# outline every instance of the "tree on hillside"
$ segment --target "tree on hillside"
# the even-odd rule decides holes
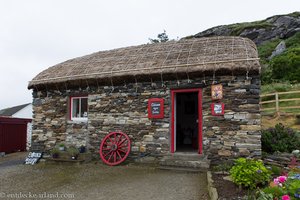
[[[165,29],[163,33],[159,33],[157,36],[157,39],[155,39],[149,38],[149,39],[152,44],[155,43],[160,43],[169,41],[168,34],[167,36]]]

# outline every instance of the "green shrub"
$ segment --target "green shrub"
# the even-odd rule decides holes
[[[272,77],[273,79],[289,81],[297,83],[300,82],[300,47],[294,47],[287,50],[287,51],[280,55],[274,57],[270,62],[270,67],[272,71]]]
[[[270,176],[271,172],[265,167],[262,161],[253,159],[240,158],[235,161],[235,165],[231,168],[230,172],[230,176],[231,176],[234,183],[238,185],[252,189],[255,189],[258,185],[262,185],[266,183],[270,180]]]
[[[273,153],[277,151],[282,152],[287,152],[289,153],[294,150],[300,148],[300,142],[299,138],[293,130],[294,129],[287,128],[285,127],[281,124],[277,124],[274,128],[270,128],[262,131],[262,139],[261,137],[262,145],[262,150],[268,153]]]
[[[261,64],[262,64],[262,68],[261,79],[263,84],[268,84],[274,82],[291,81],[289,82],[299,83],[300,81],[299,74],[300,76],[300,65],[299,67],[300,59],[300,31],[291,37],[285,40],[287,50],[281,54],[272,58],[270,61],[269,58],[276,47],[282,40],[278,39],[274,39],[266,42],[258,46],[258,50]]]
[[[289,193],[293,194],[297,193],[300,194],[300,190],[299,192],[300,186],[300,180],[297,179],[291,180],[289,178],[288,183],[288,187]]]
[[[278,176],[282,174],[282,170],[281,167],[280,167],[273,165],[272,164],[271,169],[272,175]]]
[[[267,187],[263,189],[263,192],[267,194],[272,194],[272,196],[279,197],[283,196],[285,193],[283,188],[279,187]]]
[[[256,200],[273,200],[274,199],[272,194],[265,193],[264,191],[259,190],[257,196]]]
[[[270,67],[269,68],[267,64],[262,64],[261,72],[261,76],[260,74],[262,84],[270,84],[274,82],[274,81],[272,77],[273,76],[272,69]]]
[[[291,37],[286,40],[285,43],[286,41],[286,46],[287,48],[294,47],[299,47],[300,45],[300,32],[297,33]]]

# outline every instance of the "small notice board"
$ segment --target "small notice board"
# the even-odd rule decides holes
[[[148,100],[148,118],[164,118],[164,99],[162,98],[152,98]]]
[[[42,157],[42,153],[38,152],[29,152],[29,154],[26,159],[25,162],[25,164],[29,164],[33,165],[37,163]]]

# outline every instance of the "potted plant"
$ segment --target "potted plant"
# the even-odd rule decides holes
[[[79,152],[81,153],[85,153],[86,151],[86,147],[82,145],[79,147]]]
[[[60,143],[58,146],[58,147],[60,151],[64,151],[65,149],[65,144],[64,143]]]
[[[61,150],[60,152],[59,148],[55,147],[50,151],[50,153],[53,159],[54,158],[58,158],[60,154]]]
[[[67,151],[70,156],[72,160],[76,160],[79,154],[79,151],[76,147],[72,146],[68,148]]]

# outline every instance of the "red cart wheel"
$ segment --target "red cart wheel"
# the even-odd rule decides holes
[[[129,138],[128,135],[122,132],[112,132],[105,136],[101,143],[99,153],[101,158],[105,164],[112,166],[117,165],[123,162],[128,156],[130,152],[131,143]]]

